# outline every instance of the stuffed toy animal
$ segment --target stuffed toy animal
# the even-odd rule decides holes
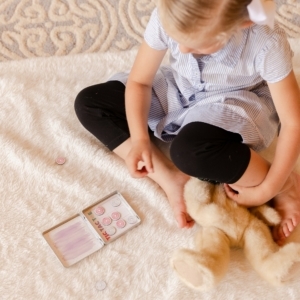
[[[300,261],[300,243],[289,243],[280,247],[273,241],[269,226],[274,226],[280,222],[280,218],[277,212],[272,208],[266,205],[263,205],[251,210],[241,206],[228,198],[225,193],[222,185],[214,185],[201,181],[196,178],[192,178],[186,183],[184,194],[188,212],[197,224],[201,225],[195,237],[195,249],[181,249],[176,251],[171,259],[171,265],[180,278],[190,287],[201,291],[208,290],[216,286],[224,276],[228,268],[230,256],[230,247],[236,247],[243,248],[246,257],[257,272],[265,279],[272,284],[279,285],[287,280],[291,268],[296,262]]]

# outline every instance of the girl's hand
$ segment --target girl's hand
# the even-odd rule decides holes
[[[272,197],[264,188],[262,184],[254,187],[234,187],[234,189],[227,184],[224,184],[224,190],[228,197],[237,203],[244,206],[249,207],[258,206],[263,204],[269,201]]]
[[[147,176],[148,174],[153,172],[153,167],[151,153],[151,144],[150,140],[140,140],[132,143],[132,147],[125,160],[127,166],[132,177],[137,178],[141,178]]]

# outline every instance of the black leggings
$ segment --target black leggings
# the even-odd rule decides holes
[[[249,147],[242,143],[242,138],[239,134],[230,132],[218,127],[202,122],[193,122],[184,126],[179,133],[175,136],[170,148],[170,155],[173,162],[182,172],[200,179],[212,182],[233,183],[240,179],[247,168],[250,160],[250,151]],[[120,81],[110,81],[105,83],[96,85],[86,88],[79,93],[75,101],[75,110],[78,118],[84,127],[89,131],[111,150],[114,149],[130,137],[125,111],[125,103],[124,99],[125,87]]]

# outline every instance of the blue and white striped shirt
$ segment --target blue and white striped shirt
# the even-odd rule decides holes
[[[159,20],[157,9],[154,9],[144,34],[144,38],[148,45],[157,50],[170,49],[170,65],[160,67],[153,82],[153,91],[148,123],[156,136],[165,141],[171,141],[183,126],[191,122],[199,121],[211,124],[241,135],[244,143],[257,151],[264,149],[272,142],[278,130],[279,120],[266,82],[275,83],[285,78],[292,71],[292,52],[284,32],[277,24],[273,30],[266,26],[254,25],[235,34],[222,49],[213,54],[196,57],[192,54],[181,54],[178,43],[166,34]],[[110,80],[119,80],[126,84],[128,74],[118,73]]]

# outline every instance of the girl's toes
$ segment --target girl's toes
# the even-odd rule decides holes
[[[282,237],[284,238],[289,236],[290,235],[290,231],[288,227],[287,222],[285,222],[282,226],[282,231],[284,236]]]
[[[284,228],[284,224],[281,223],[278,228],[278,240],[284,240],[286,236],[285,235]]]
[[[294,228],[299,224],[300,220],[300,215],[296,215],[298,216],[294,216],[292,219],[292,221]]]
[[[291,233],[294,229],[295,228],[294,223],[292,219],[290,219],[286,221],[286,224],[289,231]]]

